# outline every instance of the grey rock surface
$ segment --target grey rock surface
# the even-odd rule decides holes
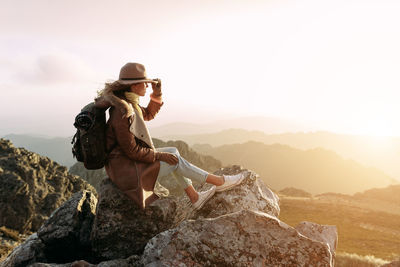
[[[275,217],[262,212],[247,210],[244,210],[211,219],[210,218],[184,221],[177,227],[159,234],[150,240],[146,246],[143,256],[143,263],[147,266],[331,266],[332,257],[327,244],[310,239],[298,233],[298,231],[282,222]]]
[[[144,210],[139,209],[135,203],[126,196],[107,178],[100,183],[99,197],[96,206],[96,197],[91,191],[83,191],[75,194],[51,215],[38,232],[14,250],[0,267],[16,266],[57,267],[100,266],[104,267],[113,266],[333,266],[333,260],[337,239],[336,228],[309,223],[303,223],[298,226],[298,230],[285,224],[278,219],[279,211],[279,197],[263,184],[256,173],[243,169],[239,165],[218,170],[216,174],[233,174],[245,171],[247,175],[244,181],[232,189],[215,194],[200,210],[194,211],[188,198],[184,196],[163,198],[156,201]],[[198,186],[199,191],[207,190],[211,185]]]
[[[138,209],[135,204],[115,187],[109,179],[103,181],[99,191],[99,201],[97,209],[97,213],[92,232],[92,242],[94,251],[99,258],[109,259],[124,258],[133,254],[141,254],[146,243],[158,233],[175,227],[181,222],[189,218],[193,219],[205,217],[211,218],[245,209],[251,209],[265,212],[273,216],[279,216],[279,198],[263,184],[254,172],[247,171],[247,177],[241,184],[230,190],[217,193],[198,211],[194,211],[187,197],[185,196],[166,198],[157,200],[144,211]],[[229,174],[245,171],[238,166],[222,169],[222,172]],[[198,190],[206,190],[212,185],[205,185]]]
[[[43,252],[44,246],[43,242],[41,241],[36,233],[34,233],[23,243],[12,251],[12,252],[4,261],[0,262],[0,267],[13,267],[26,266],[32,263],[39,262],[45,260],[45,256]]]
[[[255,210],[264,212],[273,216],[278,217],[280,212],[279,203],[279,197],[268,188],[264,184],[257,174],[246,169],[243,169],[239,166],[236,165],[216,171],[215,174],[220,175],[233,175],[238,173],[245,172],[247,175],[244,181],[239,185],[229,190],[216,193],[192,219],[204,217],[205,218],[212,218],[231,213],[244,209],[247,210]]]
[[[42,226],[38,231],[38,235],[44,244],[44,251],[48,262],[53,262],[62,263],[75,260],[76,259],[90,256],[91,252],[91,248],[90,235],[95,214],[97,199],[95,195],[89,191],[82,191],[76,193],[66,202],[62,206],[52,213],[50,217]]]
[[[336,259],[335,258],[338,239],[338,234],[337,227],[333,225],[321,225],[316,223],[304,221],[298,224],[295,228],[298,232],[311,239],[322,242],[328,244],[330,251],[332,255],[332,260]],[[331,263],[334,265],[334,262]]]
[[[77,176],[69,174],[66,167],[60,165],[46,157],[41,156],[22,148],[15,148],[10,141],[4,139],[0,139],[0,225],[4,225],[8,228],[16,230],[22,233],[27,233],[37,231],[50,214],[76,192],[83,190],[88,190],[96,193],[94,188]]]
[[[168,229],[175,227],[180,222],[190,217],[193,211],[190,207],[189,200],[183,197],[175,198],[166,198],[157,200],[143,211],[130,199],[126,196],[112,183],[110,179],[106,179],[101,182],[99,193],[99,199],[91,237],[93,250],[96,256],[103,259],[112,259],[125,258],[131,255],[137,254],[141,254],[148,240],[157,234]]]

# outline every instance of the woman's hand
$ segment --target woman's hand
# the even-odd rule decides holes
[[[159,161],[163,161],[166,162],[171,165],[175,165],[178,164],[179,160],[178,159],[174,154],[166,152],[157,152]]]
[[[157,83],[151,83],[153,92],[153,95],[156,97],[161,97],[162,93],[161,92],[161,80],[159,79],[157,79]]]

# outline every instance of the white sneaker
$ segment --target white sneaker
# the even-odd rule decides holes
[[[234,175],[223,175],[223,176],[225,180],[224,184],[221,185],[216,187],[216,192],[221,192],[229,189],[234,187],[235,186],[240,184],[247,176],[247,172],[241,172],[241,173]]]
[[[214,184],[209,190],[202,192],[198,192],[199,197],[197,201],[196,202],[192,204],[194,209],[197,210],[201,208],[202,208],[203,205],[214,195],[216,190],[216,186]]]

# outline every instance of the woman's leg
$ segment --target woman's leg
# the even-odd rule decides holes
[[[189,198],[192,203],[194,203],[198,200],[199,196],[197,192],[193,186],[192,185],[192,181],[189,179],[179,174],[174,171],[174,172],[171,173],[174,178],[175,178],[179,185],[185,192]]]
[[[216,192],[221,192],[229,189],[241,183],[245,179],[247,172],[242,172],[238,174],[234,175],[227,175],[219,176],[211,174],[205,171],[190,163],[180,156],[178,151],[179,150],[175,149],[174,154],[178,157],[178,162],[177,167],[175,171],[176,173],[189,178],[198,182],[202,184],[206,182],[211,184],[216,185]]]
[[[224,180],[223,176],[219,176],[211,174],[192,164],[182,157],[181,157],[177,148],[173,147],[166,147],[157,149],[158,151],[167,152],[174,154],[178,159],[178,165],[171,165],[176,168],[174,171],[184,177],[187,177],[198,182],[198,183],[202,184],[206,182],[218,186],[223,184]]]

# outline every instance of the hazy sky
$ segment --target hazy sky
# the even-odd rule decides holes
[[[188,1],[70,1],[36,1],[0,0],[0,89],[2,97],[0,120],[0,135],[11,133],[33,133],[64,136],[74,134],[73,119],[81,107],[92,100],[105,81],[118,79],[119,68],[127,62],[145,63],[149,76],[162,78],[165,104],[153,126],[175,121],[201,123],[231,116],[262,116],[287,118],[306,123],[315,128],[339,132],[400,136],[400,126],[398,122],[400,91],[400,1],[371,1],[336,0],[332,1]],[[141,103],[148,102],[146,97]]]

